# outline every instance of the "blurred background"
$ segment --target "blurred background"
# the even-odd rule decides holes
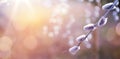
[[[99,18],[106,12],[101,9],[101,6],[109,2],[111,2],[114,0],[0,0],[0,59],[120,59],[120,18],[119,20],[120,15],[113,17],[113,13],[112,12],[108,15],[109,19],[107,25],[101,28],[96,29],[92,34],[90,34],[88,38],[89,40],[88,42],[84,42],[80,45],[81,47],[80,51],[75,55],[71,55],[68,50],[69,50],[69,48],[77,44],[75,40],[78,36],[84,34],[88,33],[88,31],[84,31],[83,28],[86,24],[95,23],[99,20]]]

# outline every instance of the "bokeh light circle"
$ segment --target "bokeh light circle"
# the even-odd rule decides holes
[[[23,40],[23,44],[26,49],[30,50],[34,50],[37,46],[38,42],[37,43],[37,38],[36,40],[34,36],[28,36],[27,38]]]
[[[1,38],[0,39],[0,51],[10,51],[12,46],[13,42],[9,37],[5,36]]]

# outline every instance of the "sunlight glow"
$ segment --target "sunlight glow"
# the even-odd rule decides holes
[[[22,5],[26,5],[29,11],[30,9],[32,13],[34,11],[30,2],[30,0],[12,0],[14,4],[11,17],[14,17],[16,14],[19,8],[20,9],[19,7]]]

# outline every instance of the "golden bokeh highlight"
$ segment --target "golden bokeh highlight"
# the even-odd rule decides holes
[[[61,4],[57,6],[56,6],[54,11],[56,14],[65,15],[68,13],[69,6],[66,4]]]

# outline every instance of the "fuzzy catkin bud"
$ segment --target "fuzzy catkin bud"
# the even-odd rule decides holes
[[[86,40],[88,39],[84,37],[86,37],[86,35],[80,35],[82,36],[78,36],[76,39],[77,42],[81,42],[85,40]]]
[[[91,30],[95,29],[95,24],[89,24],[85,26],[84,25],[84,30]]]
[[[115,17],[114,15],[114,20],[117,21],[119,20],[119,16],[117,14]]]
[[[113,5],[112,1],[111,3],[108,3],[102,6],[103,11],[104,10],[107,10],[111,8]]]
[[[69,51],[72,55],[74,55],[80,50],[80,46],[74,46],[70,48]]]
[[[115,11],[113,11],[112,14],[114,16],[118,15],[119,14]]]
[[[120,12],[120,8],[118,7],[116,7],[115,10],[118,14]]]
[[[106,18],[102,17],[98,22],[97,26],[98,25],[100,27],[104,26],[107,22],[108,18]]]
[[[119,0],[116,4],[117,7],[119,4]]]

